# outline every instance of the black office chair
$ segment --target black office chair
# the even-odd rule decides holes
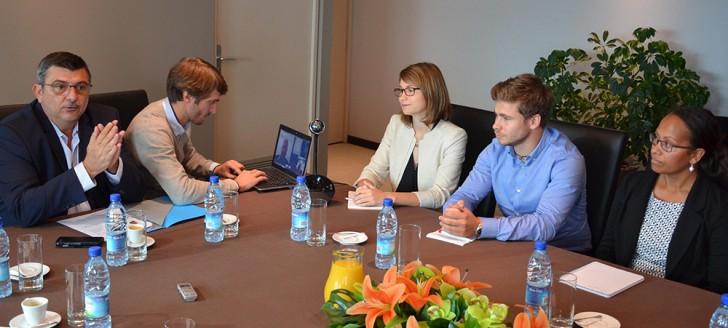
[[[116,108],[119,112],[119,129],[126,130],[134,117],[138,113],[149,104],[148,97],[146,91],[142,89],[137,90],[123,91],[96,94],[92,94],[89,99],[90,103],[102,104]]]
[[[458,186],[462,185],[465,180],[472,169],[479,155],[492,140],[495,136],[492,127],[495,120],[495,114],[490,111],[478,109],[460,105],[452,104],[452,111],[450,121],[465,130],[468,136],[466,145],[465,158],[462,167],[460,180]],[[481,216],[492,217],[495,210],[496,202],[492,192],[474,209],[474,215]]]
[[[1,105],[0,108],[0,121],[11,114],[21,109],[26,104],[14,104],[12,105]]]
[[[131,121],[135,115],[149,104],[146,90],[135,90],[94,94],[90,95],[89,99],[89,103],[98,103],[116,108],[119,112],[120,117],[119,126],[122,130],[126,130]],[[4,105],[0,106],[0,120],[22,108],[28,104],[15,104],[11,105]]]
[[[716,116],[716,120],[717,119],[724,137],[724,141],[727,146],[728,144],[728,117],[724,117]]]
[[[569,138],[577,147],[584,157],[587,176],[587,216],[591,232],[593,250],[598,246],[606,226],[606,222],[615,190],[618,182],[620,164],[627,139],[627,135],[620,131],[573,123],[554,121],[548,121],[547,126],[557,129]]]

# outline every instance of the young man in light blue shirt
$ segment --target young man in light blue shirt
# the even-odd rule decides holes
[[[586,174],[584,160],[577,148],[567,137],[556,130],[545,126],[553,100],[550,90],[533,74],[523,74],[498,83],[491,90],[491,96],[495,103],[496,118],[493,127],[496,137],[482,152],[465,182],[450,198],[443,207],[443,214],[440,218],[440,224],[445,231],[460,236],[480,238],[492,238],[503,241],[510,240],[544,240],[555,246],[577,251],[586,251],[591,248],[590,233],[586,216]],[[492,190],[504,217],[496,218],[475,216],[472,211]]]

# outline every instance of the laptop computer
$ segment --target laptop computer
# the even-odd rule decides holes
[[[279,128],[272,159],[265,161],[245,164],[246,169],[259,169],[267,174],[268,180],[257,184],[254,188],[258,191],[269,191],[290,188],[296,184],[296,177],[300,175],[305,175],[305,171],[308,160],[309,152],[312,137],[281,124]]]

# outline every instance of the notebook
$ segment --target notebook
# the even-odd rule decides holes
[[[604,264],[600,262],[595,261],[570,272],[577,276],[577,288],[607,298],[614,296],[629,288],[636,285],[644,280],[644,276]]]
[[[280,125],[273,153],[274,155],[272,160],[246,164],[246,169],[259,169],[267,174],[268,180],[257,184],[254,188],[258,191],[269,191],[289,188],[296,184],[296,177],[300,175],[305,175],[305,171],[308,160],[311,137],[284,125]]]

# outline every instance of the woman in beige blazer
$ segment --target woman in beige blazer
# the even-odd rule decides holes
[[[392,116],[379,146],[376,152],[355,183],[356,189],[352,196],[356,204],[367,206],[381,205],[384,198],[392,198],[397,205],[416,206],[431,208],[441,207],[457,186],[464,157],[467,136],[464,130],[448,121],[451,108],[448,92],[442,73],[436,65],[429,63],[419,63],[408,66],[399,73],[399,86],[393,90],[400,104],[401,112]],[[386,193],[380,189],[388,178],[395,191]]]

